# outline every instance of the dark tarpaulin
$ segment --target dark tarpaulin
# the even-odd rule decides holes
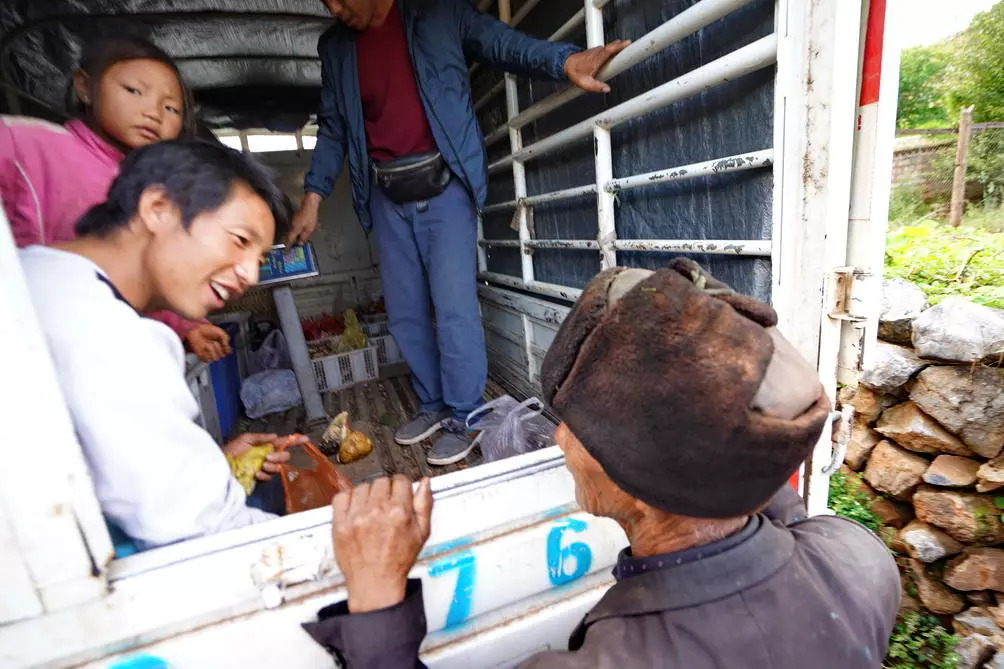
[[[122,32],[145,35],[175,58],[196,95],[204,122],[211,127],[297,129],[317,110],[320,67],[316,52],[317,39],[332,21],[320,0],[7,0],[0,4],[0,82],[19,91],[20,111],[58,120],[68,79],[83,42]],[[648,116],[616,127],[612,133],[614,176],[625,176],[772,146],[773,67],[734,80]],[[766,239],[770,238],[772,174],[766,169],[635,189],[619,194],[616,215],[619,239]],[[585,95],[524,129],[525,145],[619,103],[772,32],[773,0],[757,0],[615,78],[609,96]],[[592,143],[584,140],[526,164],[528,192],[533,195],[594,181]],[[694,0],[612,0],[604,10],[606,38],[638,38],[698,1]],[[596,239],[595,198],[585,198],[535,207],[533,221],[537,239]],[[597,252],[536,250],[536,279],[580,287],[600,268]],[[718,256],[695,256],[716,275],[743,291],[767,299],[770,291],[770,262],[766,259]],[[519,29],[547,37],[583,6],[581,0],[546,0],[531,11]],[[516,239],[511,212],[486,215],[484,223],[486,238]],[[489,251],[490,270],[520,275],[519,250],[494,248]],[[521,109],[561,88],[561,83],[519,81]],[[478,115],[488,133],[505,121],[505,96],[499,94]],[[511,169],[496,173],[490,182],[490,202],[513,198]],[[668,259],[667,254],[619,252],[621,264],[658,268]],[[498,71],[481,67],[472,83],[475,101],[501,78]],[[509,153],[508,141],[502,140],[489,149],[490,161]],[[582,28],[567,38],[583,45]],[[514,15],[523,3],[516,0]]]
[[[774,67],[734,79],[704,93],[612,129],[613,176],[622,177],[773,146]],[[616,214],[617,237],[623,239],[718,239],[757,240],[770,239],[772,214],[772,174],[770,168],[638,188],[618,194]],[[610,95],[585,95],[523,129],[524,146],[707,63],[773,32],[773,0],[757,0],[614,78]],[[591,183],[595,178],[592,141],[583,140],[526,163],[527,189],[530,195]],[[613,0],[604,9],[606,39],[638,38],[694,4],[698,0]],[[595,239],[597,234],[595,196],[533,207],[535,237],[541,239]],[[599,269],[598,251],[534,250],[535,279],[581,288]],[[742,291],[770,299],[770,259],[713,255],[695,255],[713,274]],[[549,35],[583,5],[575,0],[548,0],[546,13],[536,8],[519,27],[538,35]],[[520,276],[520,262],[518,249],[494,248],[489,250],[489,270]],[[511,211],[486,215],[484,225],[486,238],[516,239]],[[520,109],[524,109],[561,87],[557,83],[520,81]],[[662,267],[672,255],[661,253],[618,252],[619,264],[651,268]],[[491,178],[490,201],[505,201],[513,198],[512,171],[506,168]],[[479,114],[486,134],[505,120],[504,96],[500,95]],[[500,75],[489,70],[475,78],[475,98],[489,89]],[[510,153],[507,139],[489,148],[490,161]],[[581,29],[571,39],[581,45],[585,41]]]
[[[319,105],[320,64],[317,55],[317,40],[333,21],[320,0],[6,0],[0,4],[0,81],[24,94],[19,98],[20,111],[59,120],[66,87],[83,43],[114,34],[138,34],[151,40],[177,60],[184,77],[194,90],[204,122],[213,127],[260,127],[287,131],[301,128]],[[12,111],[5,96],[5,111]]]

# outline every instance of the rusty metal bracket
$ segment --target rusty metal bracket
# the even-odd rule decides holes
[[[867,320],[864,309],[863,291],[867,281],[873,276],[870,271],[860,267],[846,266],[833,269],[828,284],[828,289],[830,293],[829,304],[829,316],[833,319],[852,322],[862,322]]]

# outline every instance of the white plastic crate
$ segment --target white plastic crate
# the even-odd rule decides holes
[[[385,366],[400,363],[404,361],[403,356],[393,337],[387,333],[387,335],[371,337],[369,339],[370,344],[376,347],[379,366]]]
[[[385,322],[364,323],[360,323],[361,327],[368,337],[372,338],[387,335],[389,332],[388,322],[384,321]]]
[[[312,360],[315,378],[320,392],[324,392],[337,390],[349,387],[358,383],[378,378],[378,367],[377,347],[370,345],[365,348],[341,354],[332,355]]]

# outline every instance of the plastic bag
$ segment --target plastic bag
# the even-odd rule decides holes
[[[267,334],[259,347],[248,353],[248,374],[254,374],[268,370],[290,370],[292,366],[288,348],[284,335],[280,329],[273,329]]]
[[[478,439],[485,461],[490,462],[533,451],[554,444],[555,425],[542,415],[543,406],[539,399],[531,398],[521,403],[510,396],[504,396],[487,403],[470,414],[467,420],[467,429],[480,431]]]
[[[240,396],[249,418],[256,419],[269,414],[287,410],[300,405],[302,401],[300,390],[294,372],[289,369],[270,369],[250,375],[243,383],[241,387]]]
[[[280,471],[287,513],[290,514],[322,507],[329,505],[334,495],[343,490],[352,489],[352,485],[312,443],[279,446],[290,451],[291,459],[280,466]],[[299,435],[292,435],[290,441],[294,439]]]

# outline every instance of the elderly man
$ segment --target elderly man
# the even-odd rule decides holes
[[[412,383],[420,404],[418,413],[397,430],[394,438],[402,445],[413,445],[443,431],[426,458],[431,465],[443,466],[465,459],[473,447],[473,434],[466,429],[465,418],[482,402],[487,366],[476,283],[477,216],[487,196],[487,164],[483,137],[474,112],[467,59],[527,75],[569,82],[591,92],[607,92],[610,87],[595,78],[601,67],[628,44],[624,40],[583,51],[573,45],[532,38],[475,9],[467,0],[322,0],[338,21],[319,41],[322,77],[318,138],[305,184],[306,193],[289,239],[305,241],[317,226],[321,200],[328,196],[347,161],[355,210],[364,229],[375,231],[390,329],[411,371]]]
[[[630,539],[613,572],[617,582],[572,632],[568,651],[540,653],[520,667],[676,667],[680,668],[763,667],[778,669],[880,667],[898,607],[900,587],[896,566],[882,542],[864,527],[835,515],[807,519],[800,499],[783,483],[809,453],[827,420],[829,405],[813,369],[775,329],[776,315],[768,305],[731,291],[688,260],[679,259],[660,272],[613,268],[594,278],[563,325],[548,354],[542,374],[545,395],[563,421],[557,433],[582,509],[617,520]],[[431,498],[427,481],[413,497],[408,481],[383,479],[334,498],[333,540],[348,589],[348,601],[321,611],[321,621],[305,626],[315,639],[341,656],[349,667],[414,667],[425,632],[421,584],[406,577],[429,532]]]

